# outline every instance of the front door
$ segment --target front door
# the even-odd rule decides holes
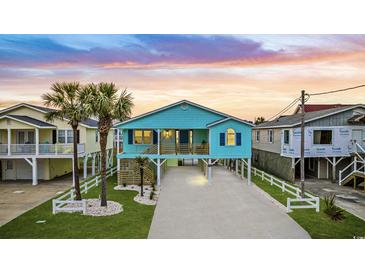
[[[4,180],[14,180],[16,179],[15,164],[15,160],[11,159],[7,159],[9,160],[4,160],[3,162],[5,166],[3,167],[4,171]]]
[[[182,154],[189,154],[189,130],[179,130],[179,153]]]

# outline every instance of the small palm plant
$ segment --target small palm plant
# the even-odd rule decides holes
[[[143,188],[144,174],[144,170],[147,166],[149,162],[149,159],[146,157],[139,157],[141,156],[137,157],[136,158],[135,160],[139,168],[140,172],[140,179],[141,195],[143,198]]]
[[[67,120],[68,124],[72,127],[73,135],[73,154],[74,184],[76,200],[81,200],[81,195],[79,182],[78,167],[78,154],[77,141],[78,127],[79,123],[89,117],[89,115],[82,106],[83,106],[83,102],[81,96],[81,85],[77,82],[71,82],[69,83],[64,82],[60,83],[56,83],[51,86],[52,93],[47,93],[42,95],[42,98],[46,106],[53,107],[57,110],[50,112],[46,112],[46,117],[47,121],[52,121],[56,118],[63,120]]]
[[[327,195],[324,199],[325,206],[324,213],[328,215],[332,220],[337,221],[341,220],[345,218],[343,210],[335,205],[335,198],[336,198],[335,194],[329,194],[331,195]]]

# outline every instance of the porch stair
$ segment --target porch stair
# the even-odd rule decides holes
[[[119,176],[119,180],[118,180],[120,184],[126,183],[127,184],[140,184],[140,170],[138,166],[135,162],[134,160],[122,160],[121,163],[121,168]],[[155,177],[153,169],[149,165],[148,167],[144,169],[144,184],[151,184],[155,183]]]
[[[365,159],[358,153],[357,152],[355,157],[353,161],[347,166],[344,169],[340,170],[339,177],[339,185],[343,185],[343,186],[351,184],[351,182],[355,189],[355,187],[365,181]]]

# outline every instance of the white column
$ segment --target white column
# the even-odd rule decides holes
[[[212,174],[211,159],[208,159],[208,184],[211,184]]]
[[[251,185],[251,158],[249,158],[247,159],[248,167],[247,176],[248,184]]]
[[[117,132],[117,155],[120,151],[120,130],[118,127]]]
[[[39,129],[37,128],[35,128],[35,139],[36,151],[36,155],[39,155]]]
[[[75,175],[74,162],[74,158],[72,158],[72,174],[73,182],[73,186],[75,186]]]
[[[244,162],[245,161],[241,160],[241,178],[244,179]]]
[[[37,158],[33,157],[32,160],[32,185],[34,185],[34,186],[38,184],[37,173]]]
[[[8,135],[7,133],[8,145],[8,154],[10,157],[11,153],[11,129],[9,128],[7,129],[8,133],[7,131]]]
[[[157,185],[160,186],[160,180],[161,178],[160,179],[161,175],[161,170],[160,170],[161,168],[160,159],[157,159]]]
[[[96,153],[93,153],[92,156],[92,176],[96,175],[95,174],[95,163]]]
[[[83,171],[84,173],[83,176],[85,180],[87,177],[87,167],[88,155],[87,153],[84,157],[83,166]]]
[[[158,150],[156,151],[158,151],[158,155],[160,155],[160,129],[157,129],[157,146]]]
[[[336,157],[333,157],[332,164],[333,162],[332,175],[332,181],[335,182],[336,182]]]

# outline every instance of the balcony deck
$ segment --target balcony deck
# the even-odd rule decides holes
[[[39,144],[37,149],[37,144],[10,144],[10,152],[8,144],[0,144],[0,157],[9,157],[20,156],[24,157],[37,156],[45,157],[44,156],[73,156],[73,144]],[[85,151],[85,144],[78,144],[78,154],[83,154]]]

